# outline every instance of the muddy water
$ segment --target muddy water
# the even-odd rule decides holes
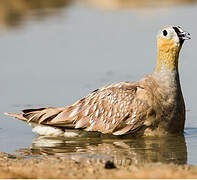
[[[0,60],[0,81],[1,85],[0,96],[0,151],[7,152],[14,152],[24,150],[31,147],[31,154],[37,154],[66,155],[78,157],[129,159],[132,163],[145,162],[169,162],[197,164],[196,151],[197,147],[196,94],[196,82],[197,56],[195,50],[197,43],[197,25],[194,21],[197,16],[197,6],[196,1],[177,1],[173,4],[165,3],[159,4],[154,1],[147,7],[146,1],[138,5],[138,1],[131,3],[127,0],[106,3],[106,1],[81,1],[58,1],[54,4],[52,0],[26,2],[21,0],[11,1],[0,1]],[[187,119],[184,137],[171,137],[159,139],[155,138],[141,139],[134,139],[128,138],[124,139],[96,137],[92,138],[88,137],[69,139],[60,139],[37,137],[31,132],[31,128],[27,124],[2,115],[5,111],[17,112],[25,108],[52,106],[62,106],[73,103],[95,89],[111,82],[127,81],[136,81],[146,74],[153,72],[156,61],[156,47],[155,42],[157,30],[162,26],[168,24],[179,24],[192,34],[192,40],[185,43],[180,56],[180,74],[182,87],[187,109]]]

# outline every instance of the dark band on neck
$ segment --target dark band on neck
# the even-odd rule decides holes
[[[184,41],[184,39],[182,39],[180,35],[181,31],[178,29],[180,28],[174,27],[173,28],[177,34],[177,36],[178,36],[180,41],[180,45],[182,45]]]

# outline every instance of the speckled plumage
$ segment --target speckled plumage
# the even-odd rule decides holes
[[[158,37],[158,62],[155,72],[151,75],[146,76],[138,82],[123,82],[111,84],[94,91],[84,98],[78,101],[72,105],[61,108],[52,108],[54,107],[35,109],[28,109],[18,114],[6,113],[9,115],[28,122],[35,124],[47,125],[53,127],[58,127],[63,131],[68,128],[83,129],[87,131],[97,131],[103,133],[107,133],[115,135],[121,135],[130,133],[135,135],[146,136],[160,136],[170,134],[179,134],[183,133],[185,120],[185,107],[179,80],[178,67],[178,57],[182,44],[179,35],[172,26],[167,26],[160,30]],[[180,27],[177,27],[180,34],[184,32]],[[169,37],[165,36],[166,32],[161,34],[166,30]]]

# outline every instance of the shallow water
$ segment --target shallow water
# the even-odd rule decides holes
[[[0,81],[1,85],[0,102],[0,151],[12,153],[18,150],[31,147],[36,152],[49,150],[51,152],[76,155],[87,155],[109,157],[129,158],[138,162],[169,162],[197,164],[197,158],[196,154],[197,142],[196,99],[196,71],[197,67],[195,47],[197,47],[197,24],[193,22],[197,16],[197,6],[196,1],[178,1],[172,5],[165,4],[152,3],[148,8],[146,3],[138,4],[138,1],[127,1],[115,3],[111,1],[107,4],[101,1],[80,0],[76,1],[58,0],[54,4],[52,0],[38,1],[10,1],[0,1],[0,28]],[[38,146],[38,139],[31,131],[31,127],[20,121],[4,116],[2,112],[18,112],[22,109],[29,108],[51,106],[62,106],[73,103],[95,89],[109,83],[129,80],[134,81],[153,71],[156,63],[156,34],[158,29],[165,24],[175,24],[183,26],[192,36],[192,40],[185,43],[180,56],[180,77],[187,110],[187,116],[185,132],[185,137],[157,139],[153,138],[145,139],[104,139],[100,138],[55,140],[60,143],[54,143],[54,139],[45,141],[50,143],[48,147]]]
[[[20,149],[17,153],[21,153],[27,157],[33,157],[41,155],[48,155],[52,156],[61,157],[71,158],[77,161],[89,161],[89,159],[96,161],[105,160],[113,160],[119,163],[124,163],[118,165],[124,165],[146,163],[157,162],[168,163],[172,162],[178,164],[187,164],[187,149],[185,140],[184,136],[178,137],[156,138],[119,138],[97,137],[93,137],[69,138],[59,138],[45,137],[39,136],[33,140],[31,147],[29,148]]]

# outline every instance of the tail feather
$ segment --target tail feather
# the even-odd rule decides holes
[[[27,120],[23,115],[23,113],[6,113],[8,112],[4,113],[5,115],[13,117],[24,121],[28,121]]]
[[[62,111],[62,109],[60,108],[39,108],[41,109],[36,109],[30,110],[32,109],[23,110],[24,113],[24,111],[26,112],[22,115],[27,119],[28,119],[28,122],[35,122],[39,124],[41,124],[47,121],[50,121],[52,119]]]
[[[40,111],[45,109],[47,108],[37,108],[35,109],[26,109],[22,110],[23,113],[27,113],[35,111]]]
[[[52,107],[45,107],[47,108],[31,109],[26,109],[22,111],[24,113],[4,113],[4,114],[21,120],[25,121],[29,123],[33,123],[47,125],[59,127],[65,127],[74,128],[73,118],[69,117],[69,115],[73,112],[71,107],[56,108]]]
[[[59,108],[54,107],[50,107],[34,109],[26,109],[22,111],[24,113],[5,113],[6,115],[14,117],[25,121],[29,123],[32,123],[46,125],[64,128],[75,128],[76,122],[80,120],[84,119],[84,113],[85,109],[87,112],[88,103],[90,103],[89,99],[86,103],[84,98],[72,105]],[[89,123],[89,119],[87,120],[86,120],[82,123],[78,124],[77,128],[85,128],[88,123]]]

